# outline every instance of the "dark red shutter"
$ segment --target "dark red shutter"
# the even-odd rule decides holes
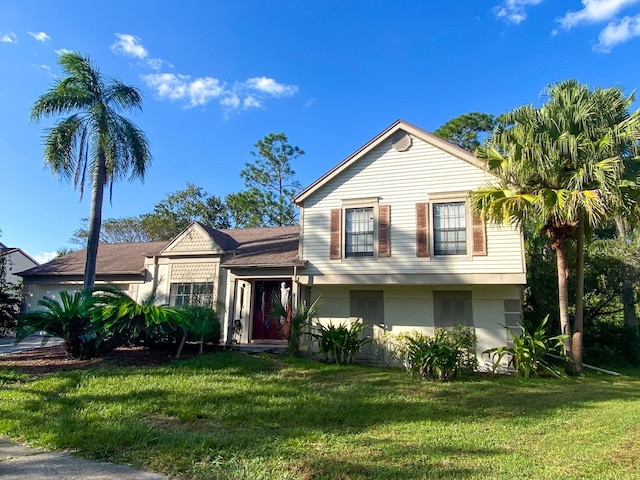
[[[378,233],[378,257],[391,257],[390,234],[390,205],[380,205],[379,208]]]
[[[429,230],[428,219],[429,203],[425,202],[416,204],[416,253],[417,257],[429,257]]]
[[[341,209],[332,209],[330,215],[330,259],[341,259],[342,255],[341,248]]]
[[[473,214],[473,256],[487,256],[486,232],[486,228],[485,223],[482,217],[476,213]]]

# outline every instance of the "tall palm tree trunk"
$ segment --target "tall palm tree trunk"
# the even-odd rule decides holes
[[[561,333],[566,336],[563,340],[563,347],[564,353],[569,359],[565,366],[566,373],[573,373],[574,368],[572,345],[571,329],[569,315],[568,286],[568,277],[567,248],[565,237],[554,240],[553,247],[556,251],[558,284],[559,304],[560,321]]]
[[[583,370],[583,362],[582,357],[583,349],[584,315],[584,251],[585,229],[583,215],[581,215],[576,233],[577,262],[576,271],[576,307],[572,338],[572,356],[575,366],[575,373],[581,373]]]
[[[633,283],[629,267],[625,262],[622,266],[622,298],[624,325],[635,330],[638,328],[638,321],[635,306]],[[620,215],[616,215],[616,224],[618,239],[622,242],[626,242],[627,234],[626,226],[623,219]]]
[[[95,282],[97,257],[101,224],[102,208],[104,192],[104,187],[106,180],[106,158],[103,148],[99,146],[98,158],[98,162],[93,173],[94,177],[92,192],[90,217],[84,280],[84,288],[88,289],[93,287]]]

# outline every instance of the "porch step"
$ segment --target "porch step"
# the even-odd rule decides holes
[[[262,341],[258,342],[254,342],[250,344],[234,344],[231,350],[244,352],[249,353],[271,353],[280,355],[284,355],[288,353],[288,350],[286,342],[269,342]]]

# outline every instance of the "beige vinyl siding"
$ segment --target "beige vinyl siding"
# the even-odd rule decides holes
[[[312,301],[320,297],[319,320],[322,324],[350,322],[350,291],[355,290],[382,290],[384,300],[384,330],[395,334],[415,330],[430,335],[434,334],[434,291],[459,291],[470,292],[473,314],[473,324],[478,340],[476,351],[481,369],[487,370],[491,368],[488,357],[481,354],[485,350],[506,344],[506,330],[500,324],[504,318],[504,308],[505,300],[517,300],[521,298],[521,290],[519,286],[511,285],[440,286],[380,285],[353,285],[331,286],[318,285],[312,288]]]
[[[304,203],[304,235],[302,249],[303,258],[309,263],[304,275],[361,274],[373,274],[390,272],[411,274],[420,273],[479,274],[512,273],[523,273],[521,238],[519,232],[513,228],[487,225],[488,256],[478,257],[450,258],[444,257],[417,258],[416,253],[416,203],[430,201],[429,194],[470,191],[486,183],[485,172],[467,162],[440,150],[414,137],[412,146],[407,152],[396,152],[388,140],[311,195]],[[378,197],[380,204],[390,205],[392,213],[390,242],[392,254],[388,257],[329,260],[330,211],[342,207],[344,200]]]

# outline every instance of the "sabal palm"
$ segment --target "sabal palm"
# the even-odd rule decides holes
[[[84,285],[84,289],[93,286],[95,279],[97,253],[101,223],[102,207],[105,186],[109,185],[111,193],[114,181],[123,178],[129,174],[131,179],[138,178],[143,179],[151,160],[147,137],[137,126],[119,113],[124,110],[141,109],[142,99],[139,89],[124,84],[119,80],[103,76],[88,57],[76,52],[60,54],[58,62],[66,76],[57,80],[49,91],[37,99],[31,110],[32,121],[51,116],[70,115],[58,120],[53,127],[47,130],[44,139],[44,155],[45,163],[55,175],[72,181],[82,197],[87,176],[91,178],[92,191]]]
[[[549,86],[547,102],[541,107],[523,106],[505,115],[505,127],[499,127],[486,144],[477,150],[478,156],[487,160],[488,170],[500,180],[471,194],[475,208],[491,221],[521,223],[524,219],[541,223],[544,232],[550,237],[557,256],[560,320],[562,333],[567,335],[564,345],[565,354],[572,358],[577,371],[582,371],[582,311],[582,244],[585,228],[595,227],[605,221],[609,212],[623,203],[620,188],[624,165],[623,158],[637,136],[638,114],[628,115],[626,108],[628,102],[616,91],[609,89],[590,90],[573,79]],[[567,279],[569,272],[567,253],[568,243],[575,238],[578,243],[578,294],[577,309],[572,336],[569,314]]]

